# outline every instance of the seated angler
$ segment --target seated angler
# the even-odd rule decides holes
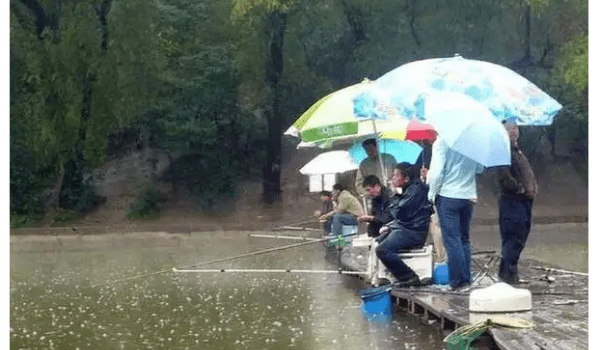
[[[393,217],[390,212],[389,209],[390,202],[394,194],[390,189],[382,185],[380,179],[374,175],[369,175],[363,181],[362,185],[371,198],[371,204],[370,215],[365,215],[358,218],[358,220],[368,222],[368,237],[376,237],[380,235],[380,229],[386,224],[392,221]]]
[[[333,194],[329,191],[324,190],[320,192],[320,198],[322,202],[321,208],[315,211],[315,216],[320,217],[324,214],[328,213],[333,210],[334,206],[334,201]],[[325,222],[320,221],[324,234],[327,235],[329,234],[330,224],[330,220],[326,220]]]
[[[433,212],[432,205],[427,198],[428,186],[420,181],[420,177],[417,169],[409,163],[400,163],[395,167],[391,183],[397,188],[402,188],[402,194],[395,194],[390,204],[390,210],[395,220],[387,225],[390,229],[389,233],[378,238],[379,244],[376,248],[376,255],[398,281],[397,284],[403,286],[420,285],[420,281],[416,273],[401,260],[398,254],[403,251],[422,248],[426,242],[431,216]]]
[[[327,231],[334,236],[342,235],[342,225],[358,225],[357,218],[365,215],[363,208],[358,199],[354,196],[340,184],[336,183],[333,187],[332,193],[336,204],[334,206],[333,210],[320,216],[319,220],[323,223],[328,222],[329,227]]]

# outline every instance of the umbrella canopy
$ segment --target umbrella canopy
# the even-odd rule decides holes
[[[306,164],[298,171],[305,175],[316,175],[327,174],[342,173],[348,171],[359,169],[359,165],[348,151],[340,150],[336,151],[332,151],[321,153]]]
[[[379,133],[379,137],[382,139],[407,140],[412,141],[423,141],[432,142],[436,140],[437,134],[433,126],[427,123],[422,123],[415,120],[411,120],[407,125],[405,130],[399,132],[391,131],[386,131]]]
[[[439,92],[430,94],[424,102],[424,118],[433,125],[442,139],[454,150],[470,158],[486,167],[505,165],[510,165],[510,141],[504,126],[492,116],[490,110],[480,103],[460,93],[454,92]]]
[[[329,146],[337,141],[350,140],[367,135],[372,134],[376,131],[392,131],[405,134],[408,121],[401,117],[392,106],[379,103],[372,109],[372,113],[364,119],[355,114],[354,98],[371,87],[373,82],[366,79],[362,82],[334,92],[322,98],[314,104],[288,128],[284,134],[302,138],[303,146],[307,143],[322,146]]]
[[[360,105],[376,103],[388,103],[396,107],[398,113],[410,119],[424,119],[423,102],[430,92],[442,91],[459,92],[483,104],[490,109],[494,117],[499,120],[511,120],[520,125],[550,125],[553,121],[554,117],[563,106],[521,75],[505,67],[485,61],[473,60],[456,56],[451,58],[426,59],[405,64],[387,73],[376,80],[371,90],[367,91],[356,99],[355,104]]]
[[[379,149],[380,153],[384,153],[392,155],[396,160],[397,163],[406,162],[413,164],[415,164],[422,150],[421,146],[411,141],[404,141],[385,139],[379,140]],[[354,160],[359,163],[368,157],[361,143],[357,143],[349,149],[349,153]]]

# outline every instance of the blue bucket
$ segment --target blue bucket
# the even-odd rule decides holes
[[[383,287],[379,287],[368,289],[361,291],[362,306],[361,307],[363,313],[368,319],[373,321],[390,320],[392,316],[392,302],[390,294],[391,286],[385,286]]]
[[[449,274],[448,265],[445,263],[440,263],[435,265],[433,273],[433,283],[436,284],[441,285],[445,285],[449,284]]]

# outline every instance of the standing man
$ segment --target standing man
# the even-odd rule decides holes
[[[366,215],[359,217],[359,221],[363,221],[368,222],[368,237],[376,237],[380,235],[380,230],[384,225],[393,220],[393,217],[390,211],[390,202],[394,193],[387,187],[382,185],[380,179],[374,175],[369,175],[364,180],[362,184],[371,198],[371,202],[370,215]]]
[[[395,194],[390,204],[390,209],[395,219],[389,224],[390,230],[389,234],[377,238],[378,244],[375,250],[377,256],[397,280],[397,284],[403,286],[420,285],[420,280],[414,271],[403,262],[399,255],[400,251],[422,248],[426,242],[431,218],[433,212],[432,205],[427,199],[428,187],[420,181],[418,169],[408,163],[401,163],[396,165],[392,178],[392,183],[394,187],[402,189],[402,194]]]
[[[529,162],[518,146],[519,128],[515,123],[503,122],[511,142],[511,167],[501,167],[497,173],[500,187],[499,210],[499,224],[502,246],[502,256],[498,274],[501,280],[509,284],[515,284],[519,283],[518,266],[520,255],[523,250],[530,231],[531,224],[533,199],[537,193],[537,185],[534,174]]]
[[[382,174],[382,167],[378,157],[378,153],[376,147],[377,141],[373,138],[363,141],[362,145],[368,157],[362,161],[356,174],[355,187],[357,192],[360,196],[364,197],[369,195],[366,189],[363,185],[363,182],[366,177],[370,175],[374,175],[378,177],[384,186],[386,184],[382,182],[389,180],[395,165],[396,165],[396,160],[392,155],[384,153],[380,155],[383,163],[385,174]]]
[[[334,236],[338,236],[342,234],[342,225],[358,225],[357,218],[366,215],[358,199],[355,197],[339,183],[336,183],[333,187],[332,192],[335,202],[333,210],[320,216],[319,220],[324,223],[329,221],[329,227],[328,232]]]
[[[469,232],[474,203],[477,197],[476,175],[484,170],[482,165],[449,148],[443,139],[439,138],[433,143],[431,166],[428,173],[429,183],[428,200],[435,204],[438,216],[444,244],[446,249],[449,272],[449,283],[452,290],[462,289],[471,285],[471,252]]]

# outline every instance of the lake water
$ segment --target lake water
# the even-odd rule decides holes
[[[338,274],[248,273],[174,273],[170,269],[295,243],[291,241],[249,237],[248,232],[217,232],[186,235],[152,233],[49,237],[11,236],[10,279],[10,349],[327,349],[444,349],[444,334],[436,328],[423,323],[416,317],[397,310],[390,322],[370,322],[361,312],[360,290],[366,287],[359,279]],[[204,266],[200,268],[304,269],[333,270],[337,265],[327,261],[321,243]]]
[[[171,269],[296,243],[295,241],[250,237],[249,232],[209,232],[186,234],[141,233],[70,236],[11,236],[10,259],[10,349],[337,349],[444,349],[443,334],[438,328],[424,324],[416,317],[397,310],[390,322],[371,322],[362,314],[360,292],[366,285],[357,278],[336,274],[226,273],[174,273]],[[523,256],[575,271],[588,272],[588,223],[568,223],[547,225],[534,225]],[[198,268],[285,269],[333,270],[338,266],[326,259],[324,246],[319,243],[203,266]],[[499,250],[498,226],[472,226],[471,235],[474,250]],[[298,232],[278,233],[292,235]]]

